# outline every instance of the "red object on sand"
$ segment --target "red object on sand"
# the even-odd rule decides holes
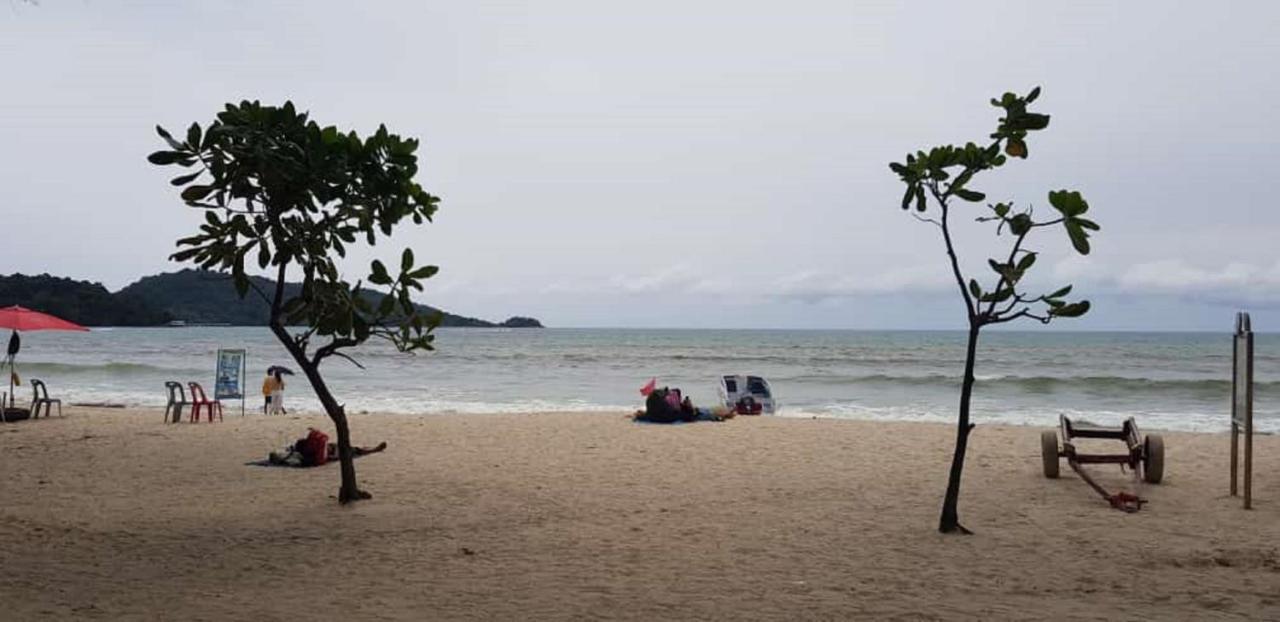
[[[15,305],[10,307],[0,308],[0,328],[7,328],[19,331],[54,330],[88,331],[86,327],[58,318],[54,316]]]
[[[646,397],[655,390],[656,386],[656,378],[653,378],[646,384],[640,389],[640,394]]]
[[[0,402],[0,420],[7,421],[6,411],[14,404],[14,385],[16,377],[13,371],[14,358],[20,349],[20,340],[16,331],[57,330],[88,331],[87,328],[51,315],[14,305],[0,309],[0,328],[8,328],[14,331],[10,337],[5,355],[4,361],[9,367],[9,387],[7,404]]]
[[[320,431],[312,428],[306,437],[298,443],[303,446],[297,448],[299,452],[303,454],[303,466],[319,466],[325,464],[328,460],[328,439],[327,435]]]
[[[202,386],[196,382],[189,382],[188,385],[191,396],[192,406],[190,421],[194,423],[199,421],[200,413],[202,407],[206,409],[208,422],[212,423],[215,410],[219,420],[223,420],[223,411],[221,402],[217,400],[208,400]]]

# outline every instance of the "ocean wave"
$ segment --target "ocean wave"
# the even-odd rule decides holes
[[[1102,425],[1119,425],[1127,418],[1134,417],[1144,432],[1160,430],[1199,432],[1219,432],[1229,430],[1229,421],[1219,412],[1146,410],[1112,410],[1065,408],[1025,408],[1012,411],[991,412],[978,407],[972,414],[973,421],[980,425],[1013,425],[1049,428],[1057,425],[1059,415],[1065,415],[1075,420],[1085,420]],[[867,406],[854,403],[841,402],[801,408],[784,408],[780,416],[795,418],[820,418],[955,424],[955,410],[916,405],[890,406]],[[1280,418],[1273,416],[1255,416],[1255,430],[1264,434],[1280,434]]]
[[[213,376],[213,368],[173,368],[141,363],[117,362],[94,364],[61,363],[47,362],[19,362],[15,366],[20,374],[37,376],[43,375],[53,375],[103,374],[128,376],[133,375],[155,375],[160,374],[180,376]]]
[[[987,386],[1020,388],[1030,392],[1051,392],[1059,389],[1137,391],[1178,391],[1196,393],[1226,394],[1230,392],[1232,384],[1231,379],[1176,379],[1116,376],[1023,376],[1007,375],[976,375],[976,384]],[[954,387],[960,385],[960,376],[937,374],[900,375],[881,374],[847,375],[808,374],[770,379],[775,384],[789,382],[804,384],[852,385],[877,384]],[[1271,391],[1280,389],[1280,381],[1254,381],[1255,391]]]

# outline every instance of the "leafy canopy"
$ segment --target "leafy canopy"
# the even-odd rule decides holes
[[[171,179],[188,206],[206,210],[200,233],[179,240],[172,260],[230,272],[240,297],[257,288],[245,274],[246,257],[277,272],[275,293],[256,291],[272,304],[272,324],[308,327],[293,339],[304,350],[313,334],[331,341],[317,350],[312,363],[371,337],[384,338],[402,350],[430,349],[438,317],[420,317],[411,301],[410,290],[423,290],[421,282],[437,273],[437,266],[416,266],[412,249],[405,248],[394,271],[376,259],[371,264],[367,283],[387,288],[381,298],[362,295],[364,280],[351,284],[340,277],[336,262],[359,237],[371,246],[407,218],[417,225],[432,218],[440,201],[416,184],[418,141],[389,133],[383,125],[368,139],[316,124],[290,102],[278,107],[248,101],[226,106],[206,128],[194,122],[180,139],[158,125],[156,129],[170,149],[149,154],[149,162],[195,170]],[[290,265],[302,270],[302,290],[285,300],[283,284]]]
[[[1034,220],[1032,209],[1015,210],[1012,203],[987,204],[991,214],[977,218],[978,222],[995,222],[997,236],[1007,230],[1013,237],[1012,249],[1007,256],[987,260],[997,284],[985,290],[975,278],[965,281],[956,258],[949,227],[949,220],[953,199],[976,203],[985,201],[987,195],[968,186],[978,173],[1004,166],[1008,157],[1027,158],[1027,134],[1048,128],[1050,116],[1029,111],[1028,106],[1038,98],[1041,90],[1037,86],[1023,97],[1008,93],[990,103],[1004,111],[988,146],[982,147],[970,141],[963,146],[945,145],[907,155],[904,163],[893,162],[889,165],[906,187],[901,203],[903,210],[914,208],[918,219],[937,225],[943,232],[954,274],[966,303],[971,323],[978,326],[1028,317],[1046,323],[1057,317],[1079,317],[1090,309],[1090,301],[1068,302],[1064,299],[1073,287],[1067,285],[1047,294],[1031,295],[1021,289],[1023,278],[1036,261],[1037,253],[1022,246],[1030,231],[1062,224],[1075,251],[1082,255],[1090,253],[1089,234],[1101,227],[1083,216],[1090,207],[1078,191],[1059,190],[1048,192],[1049,203],[1058,213],[1058,217],[1041,221]],[[937,207],[938,218],[922,215],[929,213],[929,197]]]

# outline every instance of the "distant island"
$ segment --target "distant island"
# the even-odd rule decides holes
[[[252,294],[244,299],[237,297],[228,275],[210,271],[185,269],[181,271],[144,277],[117,292],[110,292],[102,284],[46,275],[28,276],[20,274],[0,277],[0,307],[16,304],[52,314],[86,326],[132,326],[203,325],[265,326],[269,318],[269,305]],[[514,316],[498,323],[449,313],[427,305],[415,305],[421,313],[440,314],[442,327],[486,327],[541,328],[542,324],[534,317]],[[275,288],[274,281],[260,277],[251,277],[259,287],[268,290]],[[286,290],[291,295],[301,287],[299,283],[286,283]],[[377,292],[368,292],[369,297],[377,297]]]

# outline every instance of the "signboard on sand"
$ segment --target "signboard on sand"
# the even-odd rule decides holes
[[[1231,452],[1230,467],[1231,471],[1230,494],[1235,497],[1238,493],[1237,483],[1239,470],[1239,437],[1242,431],[1244,435],[1243,484],[1243,507],[1251,510],[1252,471],[1253,403],[1253,350],[1254,342],[1249,313],[1237,312],[1235,331],[1233,339],[1233,362],[1231,416]]]
[[[244,387],[246,363],[246,351],[242,349],[218,349],[217,354],[217,360],[215,374],[214,399],[242,399],[242,416],[244,408],[243,402],[245,397]]]

